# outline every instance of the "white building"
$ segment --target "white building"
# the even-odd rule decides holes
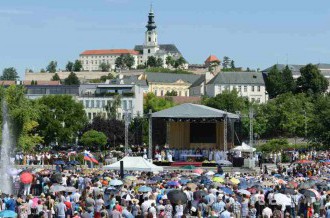
[[[262,103],[266,103],[268,100],[268,93],[267,95],[264,79],[262,73],[256,72],[220,72],[205,85],[205,92],[207,96],[214,97],[219,94],[226,90],[232,90],[236,89],[241,97],[246,97],[251,102]]]
[[[107,113],[106,106],[113,104],[115,98],[119,97],[120,101],[120,105],[117,109],[117,119],[123,119],[126,112],[129,117],[133,118],[139,116],[143,116],[143,89],[139,86],[135,85],[101,84],[85,84],[80,86],[79,91],[79,95],[78,99],[84,106],[88,119],[91,120],[97,116],[109,117],[109,113]]]
[[[117,58],[121,55],[132,55],[134,58],[134,64],[131,68],[135,68],[139,65],[144,65],[147,61],[149,56],[153,56],[156,58],[161,58],[163,61],[163,67],[168,67],[166,64],[166,57],[171,56],[176,59],[182,56],[176,46],[172,44],[158,44],[158,38],[157,27],[154,18],[154,13],[152,7],[151,8],[148,17],[148,22],[146,26],[147,29],[145,33],[144,45],[136,45],[134,50],[126,49],[118,49],[96,50],[86,50],[80,54],[80,60],[82,63],[84,71],[95,71],[100,70],[99,65],[103,63],[109,64],[111,69],[115,69],[115,62]]]

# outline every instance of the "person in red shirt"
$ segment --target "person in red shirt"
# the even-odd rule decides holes
[[[123,209],[119,203],[120,202],[116,201],[116,205],[115,206],[118,212],[119,211],[121,214],[123,210]]]

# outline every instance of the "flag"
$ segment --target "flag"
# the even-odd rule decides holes
[[[84,160],[93,162],[94,163],[98,164],[99,163],[91,153],[87,151],[84,151]]]

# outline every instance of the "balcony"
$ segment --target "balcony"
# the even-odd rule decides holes
[[[134,97],[135,95],[135,93],[133,92],[124,92],[120,93],[114,92],[104,92],[100,93],[93,93],[85,94],[81,94],[80,97],[92,97],[90,98],[95,97],[114,97],[120,95],[122,97]]]

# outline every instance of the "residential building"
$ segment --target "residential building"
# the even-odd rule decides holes
[[[205,92],[207,96],[214,97],[219,94],[226,90],[230,91],[236,89],[239,95],[248,98],[249,102],[264,103],[268,101],[268,95],[266,91],[264,79],[262,73],[256,72],[220,72],[206,84]]]
[[[80,86],[78,99],[84,106],[87,116],[91,120],[97,116],[102,116],[108,119],[110,115],[106,108],[107,106],[111,106],[118,97],[120,101],[119,109],[117,107],[117,119],[123,119],[126,114],[131,118],[139,116],[143,116],[143,89],[136,85],[112,84],[84,84]]]
[[[141,80],[145,79],[147,82],[149,86],[149,92],[153,93],[157,96],[165,96],[167,92],[171,92],[173,91],[177,92],[178,97],[179,96],[186,96],[186,97],[190,96],[189,89],[190,86],[196,81],[202,77],[202,75],[188,74],[165,73],[153,73],[149,72],[140,76]]]
[[[79,94],[79,85],[57,85],[52,84],[48,85],[25,85],[26,90],[26,94],[27,98],[31,99],[35,99],[40,98],[45,95],[72,95],[75,99]]]
[[[99,65],[103,63],[109,64],[111,69],[116,69],[115,63],[116,59],[121,55],[132,55],[134,59],[134,64],[131,68],[135,68],[139,65],[144,65],[147,61],[149,56],[153,56],[159,58],[163,60],[163,67],[168,67],[166,64],[166,57],[170,56],[176,59],[182,56],[180,52],[174,44],[158,44],[158,38],[157,27],[155,21],[155,16],[152,6],[148,16],[148,21],[146,27],[145,37],[143,45],[135,45],[134,50],[128,49],[117,49],[95,50],[86,50],[80,54],[80,60],[82,63],[84,71],[95,71],[100,70]]]

